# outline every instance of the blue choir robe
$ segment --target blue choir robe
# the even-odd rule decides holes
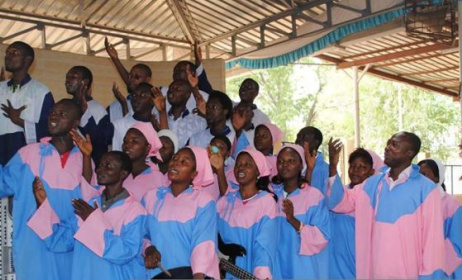
[[[99,208],[93,211],[85,221],[76,216],[69,220],[61,220],[52,209],[47,199],[32,216],[28,223],[29,227],[43,240],[49,250],[55,252],[71,252],[73,255],[72,270],[70,271],[71,277],[62,279],[121,279],[145,279],[146,272],[141,252],[145,227],[146,215],[145,209],[133,196],[129,195],[109,206],[104,212]],[[97,195],[86,201],[91,205],[102,205],[102,195]]]
[[[277,246],[276,264],[274,275],[274,279],[328,279],[328,251],[327,246],[330,236],[329,212],[325,204],[325,199],[323,194],[317,189],[312,187],[307,184],[303,184],[302,187],[297,189],[287,196],[294,206],[294,216],[304,225],[298,233],[287,220],[286,215],[282,210],[282,204],[284,199],[284,192],[283,185],[273,185],[274,192],[278,197],[278,212],[279,240]]]
[[[265,191],[261,191],[254,197],[247,201],[243,201],[239,191],[231,191],[217,201],[218,220],[218,231],[225,243],[237,244],[243,246],[246,250],[246,256],[236,258],[236,265],[251,273],[259,279],[273,278],[273,273],[278,243],[278,223],[276,219],[277,211],[277,206],[275,201],[273,195]],[[235,278],[231,275],[227,274],[226,278]]]
[[[59,153],[49,142],[50,138],[43,138],[40,143],[30,144],[20,149],[16,155],[2,169],[0,181],[0,197],[13,196],[13,222],[14,226],[13,237],[13,260],[17,280],[40,279],[69,279],[71,270],[72,254],[68,252],[55,253],[48,250],[45,244],[34,231],[27,226],[27,222],[36,210],[36,201],[31,187],[36,175],[40,177],[48,196],[49,203],[60,219],[68,219],[74,216],[74,210],[71,204],[71,200],[80,196],[80,185],[82,170],[82,155],[76,146],[71,150],[66,165],[62,167]]]
[[[322,153],[318,151],[316,157],[315,166],[312,172],[312,176],[311,180],[310,185],[318,189],[325,195],[326,195],[327,187],[329,176],[329,164],[324,161],[324,157]]]
[[[442,208],[444,223],[445,253],[445,260],[444,271],[446,276],[451,279],[462,279],[462,208],[460,203],[456,197],[448,194],[441,188],[440,193],[442,200]]]
[[[334,279],[356,279],[355,247],[355,217],[354,212],[346,213],[337,213],[329,210],[331,227],[331,237],[329,247],[329,278]],[[344,186],[345,189],[349,189],[349,186]],[[328,204],[332,201],[328,199]],[[335,208],[335,205],[331,206]]]
[[[329,208],[333,211],[340,213],[355,213],[355,229],[356,277],[362,279],[387,279],[391,278],[408,279],[415,279],[419,278],[428,279],[441,278],[444,273],[445,251],[441,199],[435,184],[427,178],[420,174],[418,166],[411,165],[402,172],[396,181],[391,180],[388,167],[382,169],[383,173],[372,176],[352,189],[344,189],[338,176],[336,176],[332,187],[329,188]]]
[[[150,191],[146,195],[143,202],[148,213],[147,224],[147,233],[146,237],[149,241],[144,248],[152,244],[161,253],[162,265],[167,269],[171,269],[179,267],[191,267],[193,274],[198,273],[203,273],[208,276],[217,279],[219,278],[218,257],[216,249],[217,232],[216,205],[214,199],[200,188],[196,189],[191,187],[185,190],[176,197],[172,193],[170,187],[162,186],[158,188]],[[163,272],[158,268],[149,271],[149,276],[152,277]]]

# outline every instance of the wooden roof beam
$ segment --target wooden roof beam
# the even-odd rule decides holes
[[[352,61],[345,61],[338,64],[337,67],[339,69],[344,69],[355,66],[363,66],[369,64],[373,64],[395,59],[400,58],[436,51],[444,49],[450,48],[450,46],[442,44],[435,44],[427,46],[413,49],[409,50],[401,51],[389,54],[363,59]]]
[[[431,69],[424,71],[412,72],[408,73],[400,74],[400,76],[415,76],[429,74],[443,72],[454,70],[460,69],[459,68],[459,66],[454,66],[450,67],[442,68],[431,70]]]
[[[353,55],[346,57],[344,57],[344,60],[348,59],[352,59],[358,57],[370,55],[383,52],[391,51],[395,49],[400,49],[410,47],[427,43],[429,41],[418,41],[416,42],[412,42],[410,43],[397,46],[387,47],[388,48],[379,49],[372,51],[364,53],[361,53]]]
[[[376,69],[370,68],[367,72],[379,77],[391,80],[400,82],[418,87],[427,90],[435,92],[455,98],[455,101],[458,96],[458,92],[449,90],[451,88],[442,88],[426,84],[423,82],[413,80],[393,74]],[[338,64],[342,63],[342,60],[326,55],[318,55],[317,58],[330,62],[334,63],[338,65]],[[366,67],[364,66],[360,66],[359,69],[362,70]]]

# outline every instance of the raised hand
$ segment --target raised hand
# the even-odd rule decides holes
[[[329,162],[330,176],[334,176],[337,172],[337,166],[339,162],[341,150],[342,150],[343,144],[340,140],[340,139],[333,140],[333,138],[331,137],[328,144],[329,156]]]
[[[166,110],[166,99],[163,95],[159,87],[153,87],[152,86],[151,91],[153,94],[153,98],[152,98],[154,105],[159,112],[162,112]]]
[[[224,168],[224,164],[225,160],[221,153],[213,151],[213,147],[212,146],[208,146],[208,152],[209,158],[212,168],[214,172],[217,172],[217,170],[223,170]]]
[[[153,246],[149,246],[145,251],[144,261],[145,263],[145,267],[149,269],[153,269],[156,268],[161,261],[161,255],[159,251]]]
[[[201,94],[194,94],[194,96],[196,103],[196,108],[199,114],[203,116],[207,115],[206,114],[206,102]]]
[[[304,143],[303,141],[303,146],[305,154],[305,158],[307,165],[307,169],[312,171],[314,169],[316,160],[317,152],[316,150],[310,151],[310,147],[309,142],[305,141]]]
[[[123,95],[119,89],[119,88],[116,83],[117,82],[113,82],[113,85],[112,90],[114,97],[119,101],[117,102],[122,103],[126,102],[126,99],[124,95]]]
[[[202,62],[202,53],[201,48],[198,41],[195,41],[194,44],[194,48],[195,62],[196,66],[199,66]]]
[[[113,85],[112,90],[113,94],[116,99],[120,104],[122,108],[122,110],[124,117],[127,113],[128,115],[128,107],[127,100],[123,94],[121,92],[115,82],[113,82]]]
[[[2,103],[1,108],[4,112],[3,115],[8,118],[15,124],[19,126],[24,127],[24,121],[20,116],[22,111],[28,107],[24,105],[16,109],[11,104],[10,100],[7,100],[7,105]]]
[[[41,206],[42,203],[46,200],[47,196],[46,192],[44,188],[43,183],[39,177],[37,176],[35,176],[35,178],[32,184],[33,189],[33,193],[36,201],[37,207],[37,208]]]
[[[199,79],[197,75],[197,74],[192,75],[194,74],[189,70],[188,72],[187,70],[187,74],[188,80],[192,88],[194,88],[198,85],[199,81]]]
[[[72,202],[72,204],[74,208],[74,213],[77,215],[84,221],[90,216],[92,212],[98,208],[98,206],[95,201],[94,206],[95,207],[90,206],[87,202],[82,199],[73,199]]]
[[[111,58],[114,59],[118,59],[118,53],[117,51],[112,44],[110,44],[107,37],[105,37],[105,41],[104,42],[106,51]]]
[[[78,133],[76,129],[72,129],[70,132],[70,135],[73,140],[78,147],[81,152],[84,156],[90,157],[92,153],[93,149],[93,148],[89,134],[87,134],[85,138],[84,138]]]

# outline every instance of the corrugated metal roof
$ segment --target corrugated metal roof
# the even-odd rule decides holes
[[[104,36],[108,37],[124,59],[128,41],[131,58],[143,60],[172,60],[179,59],[187,53],[193,40],[204,42],[215,40],[207,46],[209,56],[227,59],[233,57],[233,40],[235,45],[234,49],[245,49],[261,43],[259,26],[239,32],[239,30],[302,5],[310,2],[311,8],[300,11],[315,16],[325,11],[324,1],[311,1],[269,0],[255,1],[233,0],[139,0],[135,1],[125,0],[42,0],[8,0],[0,2],[0,25],[7,27],[0,30],[0,36],[6,44],[16,40],[21,40],[29,43],[36,48],[44,47],[58,51],[105,56],[104,47]],[[268,44],[284,35],[292,32],[292,18],[288,16],[267,22],[264,43]],[[231,32],[236,34],[234,40],[230,36],[217,40],[213,39]],[[304,19],[298,18],[294,20],[296,27],[305,23]],[[90,50],[85,46],[90,44]],[[312,2],[319,2],[317,6]],[[88,34],[89,40],[84,38]]]
[[[132,59],[150,61],[188,59],[191,54],[191,43],[196,39],[205,46],[204,56],[208,58],[222,58],[226,60],[236,57],[249,50],[260,49],[285,40],[289,41],[298,35],[294,31],[310,22],[319,22],[319,18],[329,18],[329,9],[332,5],[343,6],[340,0],[144,0],[7,0],[0,2],[0,37],[5,44],[18,40],[24,41],[36,48],[45,48],[59,51],[102,56],[107,56],[104,47],[104,40],[106,36],[119,52],[120,58],[125,59],[129,54]],[[325,49],[320,57],[336,63],[342,68],[353,66],[365,68],[365,64],[371,64],[370,72],[389,78],[413,84],[454,96],[458,95],[458,65],[459,57],[457,52],[446,53],[449,47],[432,42],[409,37],[402,29],[394,33],[386,32],[371,39],[357,40],[353,43],[342,44]],[[365,16],[372,0],[364,0],[366,10],[344,9],[348,13],[355,13]]]
[[[363,41],[357,40],[352,44],[345,43],[338,46],[328,48],[318,54],[317,57],[332,62],[336,63],[338,68],[343,69],[356,66],[363,70],[369,63],[368,72],[382,77],[414,85],[430,90],[455,97],[459,97],[459,58],[458,47],[443,44],[433,41],[420,39],[408,36],[403,29],[398,29],[395,33],[384,35],[376,34],[375,38],[369,39]]]

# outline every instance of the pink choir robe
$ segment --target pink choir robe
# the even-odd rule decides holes
[[[217,203],[218,219],[218,230],[225,244],[233,243],[243,246],[247,251],[245,257],[237,257],[236,261],[236,265],[251,273],[260,279],[273,278],[274,269],[276,264],[276,254],[278,243],[278,235],[277,206],[273,195],[265,191],[261,191],[254,197],[246,202],[243,201],[239,191],[229,191],[226,195],[220,198]],[[226,278],[234,278],[229,274]]]
[[[353,189],[345,189],[337,175],[333,186],[328,191],[329,199],[333,199],[336,203],[329,202],[332,211],[340,213],[349,213],[354,211],[356,218],[356,257],[357,279],[384,279],[397,278],[401,279],[432,278],[443,278],[444,253],[443,218],[441,208],[441,198],[435,184],[419,173],[417,166],[413,165],[411,172],[408,178],[399,179],[394,187],[390,189],[390,179],[387,172],[370,177],[362,184],[357,186]]]
[[[449,278],[456,279],[462,278],[462,208],[460,203],[455,196],[447,194],[442,189],[442,201],[444,225],[445,249],[445,259],[444,272]]]
[[[155,164],[149,161],[147,164],[150,166],[147,168],[140,174],[134,178],[132,173],[127,177],[124,182],[124,187],[128,192],[134,196],[136,200],[141,201],[144,196],[147,192],[165,184],[165,176],[159,170]]]
[[[143,202],[148,213],[147,224],[147,238],[150,242],[162,254],[162,265],[167,269],[190,266],[193,274],[198,273],[203,273],[208,276],[217,279],[219,278],[218,257],[216,249],[217,231],[216,206],[215,202],[210,195],[202,190],[202,188],[188,188],[176,197],[172,193],[170,187],[162,186],[147,193]],[[163,272],[158,268],[149,271],[149,277],[152,277]]]
[[[0,169],[0,197],[13,196],[13,222],[14,226],[13,237],[13,260],[17,280],[36,279],[69,279],[72,260],[72,252],[57,253],[49,251],[38,235],[26,224],[37,208],[35,199],[32,189],[32,184],[36,175],[40,178],[48,195],[48,200],[50,205],[61,219],[67,219],[74,216],[74,210],[71,204],[71,199],[81,197],[80,189],[82,169],[82,155],[76,146],[71,150],[66,163],[62,168],[60,154],[50,142],[51,138],[46,137],[41,139],[40,143],[29,144],[19,150],[6,166]]]
[[[143,279],[146,273],[141,253],[145,231],[146,212],[143,206],[133,196],[129,196],[114,203],[104,212],[99,209],[94,210],[85,221],[76,216],[70,220],[63,220],[58,217],[47,199],[30,218],[28,225],[47,246],[50,252],[73,252],[72,269],[68,270],[71,277],[55,279],[70,279],[74,280],[85,279]],[[102,206],[102,196],[98,195],[86,201],[91,205],[97,204]],[[102,192],[104,186],[98,190]]]

